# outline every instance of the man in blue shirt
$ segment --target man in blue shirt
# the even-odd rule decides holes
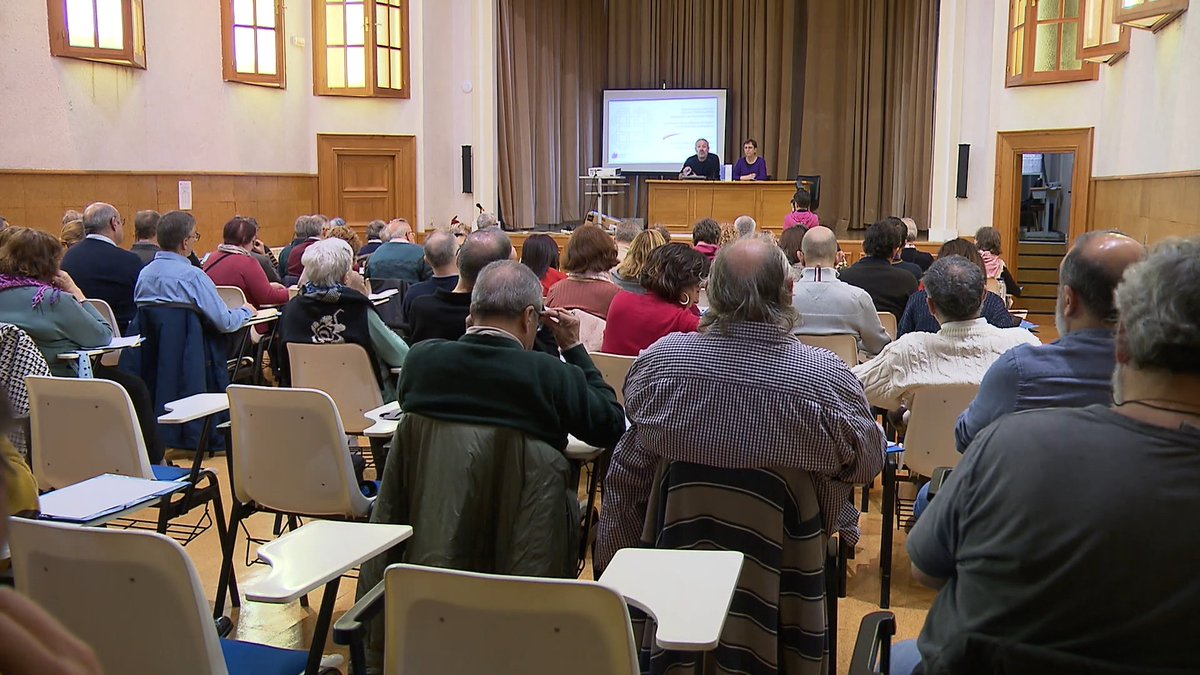
[[[1056,326],[1062,337],[1054,343],[1040,346],[1019,346],[1005,353],[992,365],[981,382],[979,393],[969,408],[958,419],[955,430],[957,449],[963,453],[978,433],[1003,415],[1023,410],[1057,407],[1083,407],[1095,404],[1110,404],[1112,396],[1111,380],[1115,362],[1113,329],[1117,318],[1114,303],[1114,292],[1126,268],[1144,257],[1146,249],[1139,243],[1119,232],[1089,232],[1078,239],[1060,264],[1060,282],[1056,308]]]
[[[188,259],[200,237],[194,217],[186,212],[174,211],[161,216],[157,231],[157,239],[162,250],[142,269],[133,294],[137,305],[189,305],[195,308],[213,328],[222,333],[231,333],[242,327],[255,313],[254,306],[247,304],[231,310],[221,298],[213,281],[200,269],[193,266]]]
[[[384,243],[372,253],[367,262],[365,277],[372,279],[404,280],[411,284],[427,280],[433,276],[433,271],[425,259],[423,248],[412,241],[413,235],[412,228],[405,219],[395,219],[389,223],[384,232]]]

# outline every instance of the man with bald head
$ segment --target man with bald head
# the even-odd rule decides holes
[[[409,223],[404,218],[398,218],[389,222],[385,228],[383,239],[386,243],[381,244],[368,259],[365,276],[371,279],[384,279],[402,281],[412,284],[427,280],[433,276],[432,268],[425,259],[425,253],[422,247],[414,243],[414,233]]]
[[[413,304],[418,298],[434,294],[438,289],[452,291],[457,287],[459,280],[457,261],[458,239],[449,231],[437,229],[427,234],[423,244],[424,256],[434,275],[429,279],[409,287],[403,298],[401,316],[407,316]]]
[[[119,247],[124,240],[124,221],[117,209],[110,204],[98,202],[86,206],[83,216],[85,239],[68,249],[61,264],[62,271],[67,272],[87,297],[105,300],[113,310],[120,331],[124,333],[135,312],[134,291],[143,263],[139,255]]]
[[[1003,354],[988,370],[981,383],[979,393],[969,408],[959,417],[955,431],[957,448],[962,453],[981,430],[1004,415],[1022,410],[1056,407],[1083,407],[1094,404],[1107,405],[1112,401],[1112,374],[1115,364],[1114,330],[1117,322],[1114,294],[1126,268],[1144,258],[1145,247],[1131,238],[1114,231],[1088,233],[1078,238],[1061,263],[1055,322],[1061,338],[1053,343],[1039,346],[1021,345]]]
[[[513,249],[510,239],[502,229],[494,227],[470,233],[457,250],[458,281],[452,290],[438,288],[431,294],[417,298],[405,312],[406,333],[411,344],[434,338],[456,340],[464,334],[471,301],[471,292],[482,269],[492,262],[509,259]]]
[[[800,260],[803,270],[793,289],[793,306],[801,317],[794,332],[799,335],[855,335],[859,340],[859,350],[869,356],[874,356],[891,340],[882,325],[870,295],[864,290],[841,281],[836,272],[837,242],[835,234],[828,227],[816,226],[807,231],[801,243]]]

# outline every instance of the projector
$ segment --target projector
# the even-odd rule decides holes
[[[588,176],[592,178],[616,178],[620,176],[620,169],[615,167],[608,168],[600,167],[592,167],[588,169]]]

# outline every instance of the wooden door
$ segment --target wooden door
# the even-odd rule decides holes
[[[351,135],[318,134],[318,191],[320,212],[330,217],[340,216],[350,225],[361,232],[370,221],[404,218],[416,228],[418,221],[416,191],[416,140],[414,136]]]

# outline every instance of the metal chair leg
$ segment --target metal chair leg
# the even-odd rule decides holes
[[[881,593],[879,606],[885,610],[890,606],[890,590],[895,511],[896,479],[896,468],[895,459],[890,453],[885,459],[883,475],[883,482],[882,513],[883,517],[880,558]]]

